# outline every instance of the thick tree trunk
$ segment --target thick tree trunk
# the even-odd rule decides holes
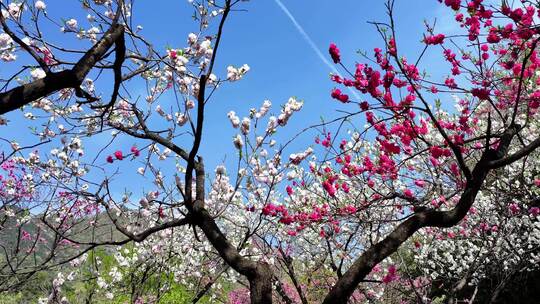
[[[251,304],[272,304],[272,282],[273,274],[270,266],[266,264],[261,263],[257,266],[256,273],[253,277],[249,279],[250,285],[250,296]]]

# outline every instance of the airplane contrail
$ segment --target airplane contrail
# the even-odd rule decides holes
[[[325,55],[321,51],[310,37],[305,31],[288,9],[280,0],[275,0],[276,3],[285,14],[290,20],[301,35],[311,48],[325,65],[334,73],[339,76],[342,77],[341,75],[334,65],[329,62]],[[353,96],[359,101],[361,99],[358,93],[351,88],[347,87]]]

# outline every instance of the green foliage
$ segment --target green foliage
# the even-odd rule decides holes
[[[23,293],[19,292],[19,293],[14,294],[10,294],[4,293],[6,294],[0,294],[0,304],[15,304],[24,303],[24,298]]]
[[[442,295],[444,296],[434,298],[432,302],[434,304],[441,304],[446,303],[445,300],[446,300],[446,296]]]
[[[162,304],[188,303],[190,303],[194,296],[191,292],[190,292],[183,286],[178,284],[173,287],[160,299],[159,303]],[[199,303],[208,303],[208,300],[203,298]]]
[[[41,296],[43,296],[45,291],[50,290],[52,279],[53,281],[52,273],[44,271],[40,271],[35,274],[29,281],[19,287],[18,288],[17,292],[8,292],[0,293],[0,304],[11,304],[32,303],[36,303],[37,299]]]

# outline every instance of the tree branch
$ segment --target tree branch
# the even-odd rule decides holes
[[[84,97],[79,87],[92,68],[96,65],[115,42],[120,39],[123,41],[124,30],[124,26],[114,23],[109,29],[95,45],[87,51],[83,57],[79,60],[71,70],[66,70],[47,74],[44,78],[22,85],[0,94],[0,115],[12,111],[40,98],[45,97],[57,91],[68,88],[74,88],[79,97]],[[117,47],[117,51],[125,51],[125,47]]]

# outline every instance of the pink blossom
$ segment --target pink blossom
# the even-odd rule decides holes
[[[114,152],[114,157],[115,155],[116,159],[121,160],[123,160],[123,155],[122,151],[118,150]]]
[[[540,208],[538,207],[531,207],[529,210],[529,214],[531,214],[531,215],[536,217],[537,216],[540,214]]]
[[[131,149],[131,151],[135,157],[138,157],[140,155],[140,151],[138,150],[136,146],[132,146]]]
[[[488,89],[482,88],[474,88],[472,89],[471,90],[471,94],[481,100],[488,100],[490,95],[490,93]]]
[[[509,209],[512,214],[515,215],[519,213],[521,209],[518,204],[514,203],[513,203],[509,205]]]
[[[425,181],[421,180],[415,180],[415,182],[414,182],[416,186],[423,188],[425,185]]]
[[[333,89],[331,93],[331,97],[338,100],[343,103],[345,103],[349,102],[349,96],[345,94],[342,94],[341,90],[336,88],[334,89]]]
[[[26,230],[21,230],[22,236],[22,240],[32,240],[32,238],[29,232],[25,231]]]
[[[404,195],[408,198],[414,198],[414,193],[409,189],[405,189],[403,192]]]
[[[293,190],[291,186],[289,184],[286,188],[286,191],[289,196],[293,194]]]
[[[336,64],[340,62],[340,51],[338,47],[333,43],[331,43],[329,48],[329,52],[332,58],[332,59]]]
[[[395,266],[396,265],[391,265],[388,267],[387,274],[382,278],[383,283],[387,284],[394,281],[398,279],[397,270]]]
[[[436,34],[438,35],[428,36],[424,39],[424,42],[428,45],[433,45],[442,44],[445,38],[445,35],[443,34]]]
[[[460,10],[461,0],[444,0],[445,5],[449,6],[450,7],[454,10]]]

